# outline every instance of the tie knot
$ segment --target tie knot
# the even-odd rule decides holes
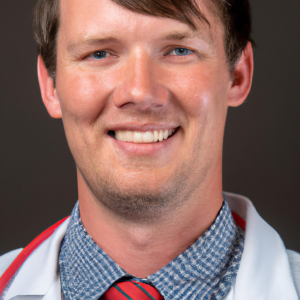
[[[115,283],[111,288],[104,293],[100,300],[151,300],[162,300],[164,299],[160,294],[156,288],[149,284],[141,282],[136,281],[131,279],[132,280],[123,281]]]

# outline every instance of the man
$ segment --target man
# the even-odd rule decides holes
[[[0,299],[244,299],[298,299],[300,258],[298,253],[287,251],[277,233],[261,219],[247,198],[222,192],[222,146],[225,122],[228,107],[242,104],[250,91],[253,72],[253,57],[250,34],[251,25],[247,1],[200,0],[196,1],[138,0],[39,0],[35,12],[35,33],[40,55],[38,61],[38,73],[43,101],[50,115],[55,118],[62,118],[69,146],[77,166],[79,200],[69,218],[60,222],[47,230],[22,251],[17,250],[0,257]]]

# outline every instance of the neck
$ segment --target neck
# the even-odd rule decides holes
[[[214,175],[212,181],[206,183],[204,188],[190,196],[188,200],[184,201],[179,206],[160,215],[155,221],[143,223],[124,219],[115,214],[100,203],[92,194],[81,175],[79,174],[78,178],[79,188],[79,205],[81,218],[84,226],[95,242],[122,268],[130,274],[136,277],[144,278],[158,271],[174,259],[196,241],[210,226],[214,221],[223,203],[222,187],[219,183],[219,189],[216,188],[216,178]]]

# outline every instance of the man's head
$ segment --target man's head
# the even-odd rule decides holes
[[[208,197],[212,206],[215,198],[222,198],[222,144],[227,108],[241,104],[249,93],[253,71],[252,50],[250,43],[239,51],[231,73],[228,67],[229,58],[226,49],[225,31],[215,6],[211,6],[211,2],[198,1],[194,9],[201,11],[201,20],[195,14],[185,18],[170,18],[163,16],[155,16],[122,6],[111,0],[65,0],[60,2],[59,30],[52,42],[56,44],[56,82],[55,86],[43,60],[39,58],[39,78],[43,100],[51,116],[57,118],[62,117],[68,142],[78,168],[79,196],[81,203],[97,199],[100,204],[119,215],[136,220],[141,216],[141,220],[180,206],[184,202]]]

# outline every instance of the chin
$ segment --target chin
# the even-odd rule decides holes
[[[127,220],[131,220],[135,222],[148,222],[151,220],[156,219],[171,209],[177,207],[176,201],[181,193],[182,185],[174,181],[168,184],[165,184],[161,181],[156,181],[148,184],[147,180],[135,180],[135,178],[131,178],[130,182],[123,181],[99,180],[95,185],[90,185],[90,189],[99,203],[111,212]]]

